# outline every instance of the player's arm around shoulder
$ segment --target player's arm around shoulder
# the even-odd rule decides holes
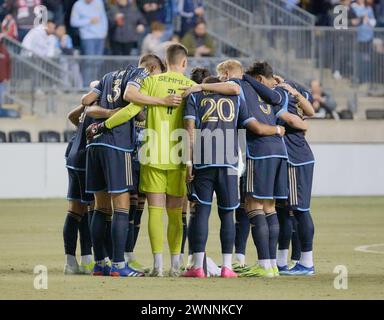
[[[108,109],[95,105],[92,106],[88,106],[85,110],[86,115],[89,117],[96,119],[106,119],[111,117],[112,116],[122,108]]]
[[[271,126],[260,122],[255,119],[251,119],[253,120],[247,122],[245,125],[246,128],[255,134],[262,136],[271,136],[275,135],[284,136],[285,132],[285,128],[281,126]]]
[[[183,97],[185,97],[191,94],[192,93],[194,93],[202,91],[209,91],[225,95],[240,95],[241,91],[240,85],[232,81],[226,81],[228,82],[210,83],[206,83],[196,84],[192,86],[188,87],[184,87],[180,89],[184,90]]]
[[[310,103],[309,94],[306,93],[306,97],[296,89],[292,87],[292,86],[285,82],[278,85],[278,86],[282,88],[292,95],[296,98],[299,104],[299,106],[307,117],[313,117],[315,114],[315,112],[311,102]]]
[[[298,116],[289,112],[285,112],[280,115],[280,119],[281,119],[291,127],[297,129],[305,131],[309,130],[308,129],[308,123],[302,119]]]
[[[146,106],[144,105],[155,106],[171,106],[176,107],[180,105],[182,101],[182,97],[179,95],[170,95],[164,98],[158,97],[154,94],[154,87],[156,83],[156,78],[152,76],[145,78],[141,87],[137,85],[132,84],[128,84],[125,90],[124,95],[124,100],[129,101],[137,105]]]
[[[79,124],[79,119],[82,113],[84,112],[85,106],[81,104],[72,110],[68,113],[67,117],[70,122],[77,127]]]

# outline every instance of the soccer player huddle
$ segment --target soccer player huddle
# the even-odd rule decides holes
[[[92,274],[96,276],[161,277],[195,277],[220,276],[225,278],[246,277],[275,277],[281,275],[314,275],[314,267],[312,254],[314,227],[310,212],[310,206],[314,158],[305,136],[308,126],[305,118],[314,115],[311,94],[303,87],[274,74],[271,66],[266,62],[255,62],[246,71],[238,60],[227,60],[217,66],[217,76],[212,76],[206,68],[194,68],[189,78],[185,75],[188,64],[187,51],[181,44],[172,44],[167,48],[165,65],[155,54],[141,56],[137,67],[130,65],[123,69],[111,72],[91,84],[91,90],[81,98],[81,105],[70,112],[69,119],[78,129],[68,146],[66,156],[69,181],[68,195],[69,207],[64,226],[65,274]],[[216,195],[217,209],[221,224],[220,233],[222,260],[219,268],[206,254],[209,218],[211,213],[214,193]],[[145,201],[148,205],[148,231],[153,257],[153,267],[147,270],[136,259],[134,250],[138,237]],[[163,249],[164,237],[163,214],[165,208],[167,215],[167,239],[171,257],[169,272],[165,274],[163,264]],[[248,266],[245,260],[246,243],[250,232],[257,251],[257,262]],[[80,237],[81,261],[77,263],[76,250],[78,233]],[[184,266],[184,246],[188,238],[188,263]],[[288,263],[288,250],[292,241],[292,260]]]

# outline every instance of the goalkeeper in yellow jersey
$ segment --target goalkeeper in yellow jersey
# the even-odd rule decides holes
[[[153,105],[147,106],[146,128],[143,139],[143,145],[139,153],[139,159],[141,164],[140,177],[140,191],[147,194],[149,217],[148,228],[152,251],[154,258],[154,265],[150,276],[163,276],[163,211],[165,206],[168,217],[167,237],[171,256],[171,263],[170,276],[178,276],[180,272],[179,259],[181,247],[183,229],[182,222],[182,209],[183,199],[186,193],[185,177],[186,173],[183,157],[184,144],[183,135],[187,133],[183,129],[183,116],[184,100],[178,108]],[[196,85],[193,81],[184,76],[187,66],[187,49],[179,44],[172,44],[167,48],[166,57],[168,72],[148,77],[143,81],[140,93],[154,97],[166,97],[170,95],[181,95],[186,87]],[[142,105],[130,104],[100,125],[97,134],[115,127],[124,123],[141,111]],[[230,86],[223,84],[224,93],[231,94],[231,90],[227,90]]]

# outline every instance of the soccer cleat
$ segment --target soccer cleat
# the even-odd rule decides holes
[[[136,260],[134,260],[130,262],[129,261],[128,266],[131,268],[137,271],[145,273],[149,273],[150,271],[150,269],[145,267]]]
[[[255,265],[255,266],[248,268],[247,269],[245,272],[240,273],[240,277],[261,277],[270,278],[274,277],[274,273],[272,268],[266,269],[265,269],[259,265]]]
[[[273,272],[273,276],[276,277],[280,276],[279,270],[277,266],[273,266],[275,267],[272,267]]]
[[[152,277],[163,277],[163,271],[159,269],[154,268],[150,273],[149,276]]]
[[[92,262],[88,264],[80,264],[79,269],[79,273],[82,274],[92,274],[93,269],[95,264],[95,262]]]
[[[181,273],[181,269],[177,269],[171,268],[168,274],[170,278],[171,277],[180,277]]]
[[[222,267],[221,270],[221,277],[224,278],[236,278],[239,276],[236,273],[227,267]]]
[[[289,269],[290,268],[286,265],[282,267],[279,267],[278,265],[278,270],[280,275],[288,275]]]
[[[110,276],[115,277],[144,277],[144,273],[142,272],[137,271],[131,268],[130,268],[126,263],[124,268],[117,268],[116,266],[112,265],[112,267],[110,271]]]
[[[92,275],[95,276],[110,276],[111,267],[108,265],[103,266],[96,264],[95,264],[93,268]]]
[[[182,277],[188,277],[201,278],[205,278],[206,276],[203,268],[196,268],[192,267],[187,271],[182,274]]]
[[[299,263],[297,263],[294,267],[287,272],[287,275],[294,276],[311,276],[315,274],[314,266],[313,266],[309,268],[304,266]]]
[[[67,275],[71,275],[80,274],[79,266],[78,264],[74,265],[66,264],[64,266],[64,274]]]
[[[232,270],[236,272],[236,273],[240,273],[247,268],[247,265],[246,264],[234,263],[232,265]]]

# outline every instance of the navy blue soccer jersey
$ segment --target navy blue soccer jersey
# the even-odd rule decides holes
[[[85,115],[84,111],[79,120],[79,124],[75,135],[72,139],[70,143],[70,147],[68,147],[66,155],[66,167],[72,169],[81,171],[85,171],[86,167],[86,145],[87,141],[86,136],[86,129],[93,121],[93,119]]]
[[[287,153],[283,138],[277,135],[267,136],[261,136],[247,130],[247,157],[252,159],[281,158],[287,158]],[[268,125],[275,126],[277,125],[277,118],[276,114],[277,110],[264,102],[253,88],[248,82],[238,79],[233,80],[241,86],[241,96],[246,102],[250,115],[260,122]],[[284,105],[285,102],[284,95],[280,103]]]
[[[130,103],[124,100],[123,96],[125,89],[128,85],[133,85],[139,88],[141,87],[142,82],[149,74],[147,70],[130,65],[124,70],[119,70],[106,74],[99,83],[92,91],[99,94],[100,106],[107,109],[121,108],[126,106]],[[95,145],[100,145],[127,152],[132,152],[135,147],[135,138],[136,134],[135,129],[134,118],[129,121],[99,136],[95,137],[89,146]],[[105,121],[106,119],[93,120],[98,123]]]
[[[308,143],[305,138],[305,132],[299,129],[293,128],[287,125],[280,117],[277,124],[284,126],[286,130],[285,134],[284,139],[288,154],[288,162],[293,165],[303,165],[313,163],[315,162],[313,154],[311,149]],[[304,117],[303,110],[299,107],[297,99],[293,96],[287,93],[284,89],[280,87],[276,87],[274,91],[277,91],[281,94],[286,94],[288,97],[288,103],[283,106],[275,107],[277,112],[277,116],[279,117],[286,112],[296,115],[302,118]],[[306,98],[311,102],[313,101],[311,93],[296,83],[287,81],[287,83],[297,90]]]
[[[195,170],[210,167],[228,167],[237,168],[238,162],[238,127],[243,126],[254,118],[249,114],[247,106],[244,100],[239,96],[228,96],[210,92],[200,92],[190,95],[184,111],[184,119],[193,119],[195,122],[195,136],[194,163]]]

